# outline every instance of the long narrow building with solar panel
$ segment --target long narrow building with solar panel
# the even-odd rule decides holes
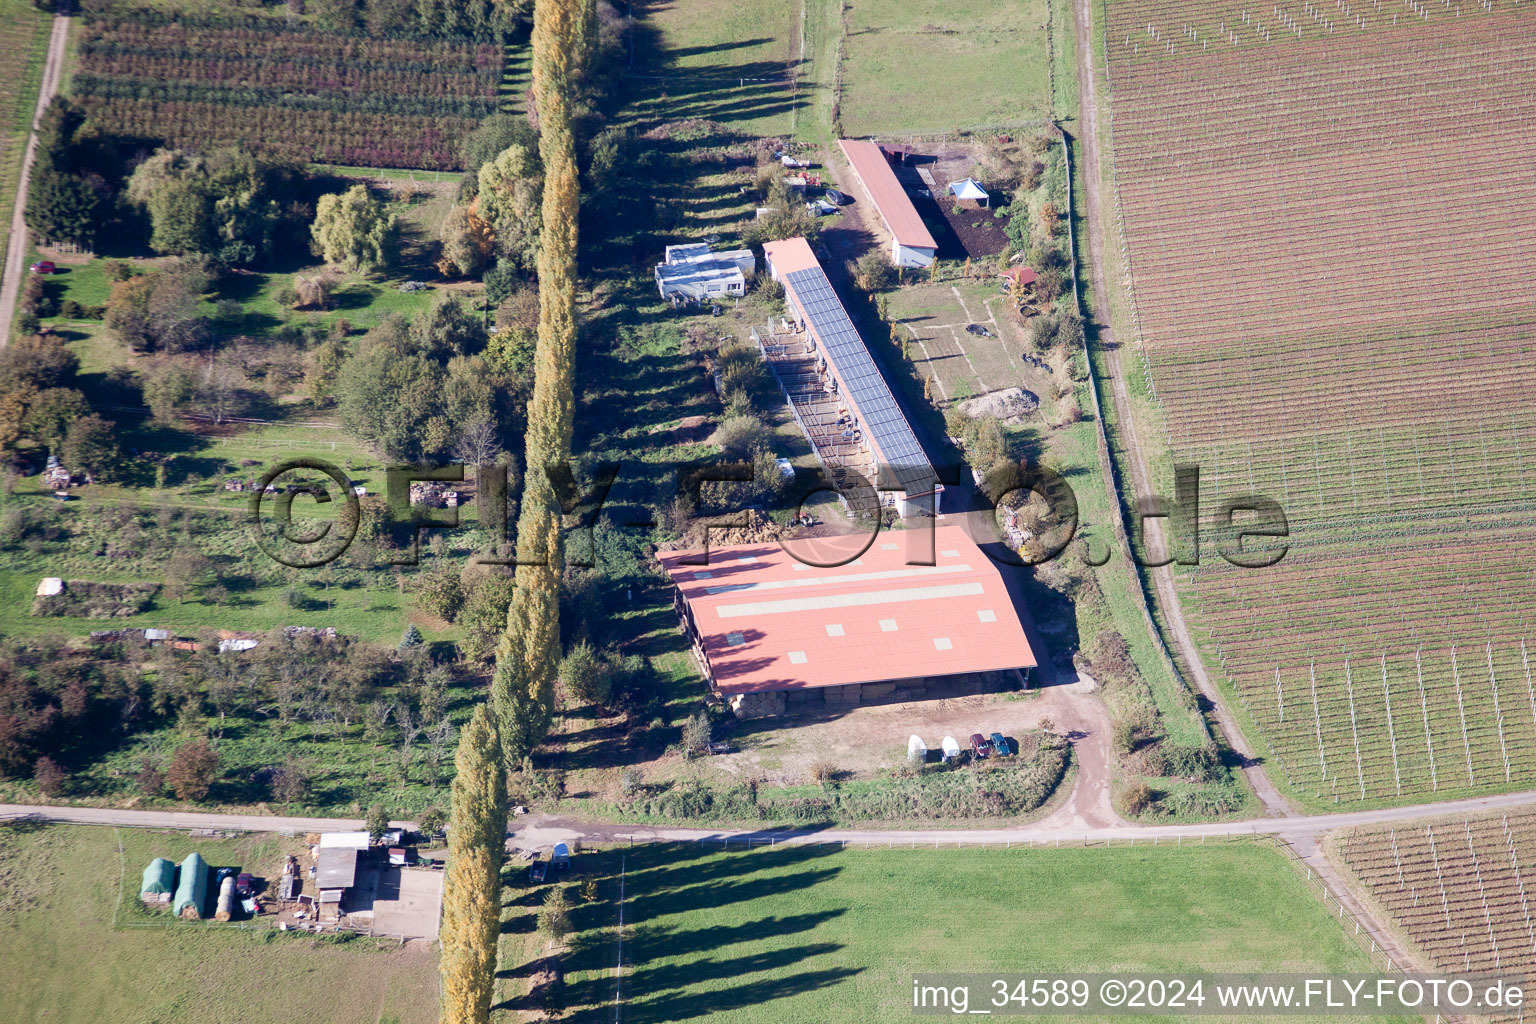
[[[797,321],[796,334],[803,332],[812,363],[836,412],[836,441],[853,447],[861,457],[851,462],[869,466],[869,485],[878,489],[883,504],[893,505],[902,518],[935,514],[942,487],[930,461],[827,276],[804,237],[765,243],[765,261],[772,278],[782,284],[790,313]],[[826,462],[826,438],[811,437]]]

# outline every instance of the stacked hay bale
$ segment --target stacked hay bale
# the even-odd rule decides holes
[[[141,885],[141,899],[147,904],[169,904],[175,889],[176,866],[167,858],[156,858],[144,869]]]
[[[173,913],[185,919],[201,920],[207,903],[209,867],[201,855],[194,851],[180,865],[180,878],[176,890],[172,908]]]

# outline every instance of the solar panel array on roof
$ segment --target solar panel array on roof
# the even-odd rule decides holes
[[[836,368],[846,390],[883,461],[911,497],[933,492],[938,478],[863,341],[822,269],[818,267],[791,272],[786,279],[798,300],[807,320],[826,349],[827,358]]]

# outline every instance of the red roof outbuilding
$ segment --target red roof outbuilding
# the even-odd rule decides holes
[[[806,564],[776,542],[710,548],[708,564],[699,564],[703,552],[663,552],[657,557],[678,589],[683,612],[717,690],[724,695],[1030,668],[1037,663],[997,566],[985,555],[961,526],[938,526],[931,535],[926,529],[880,532],[862,553],[852,557],[868,536],[788,541],[798,555],[818,562],[843,561],[829,569]]]
[[[873,142],[852,140],[839,140],[839,144],[892,235],[900,245],[915,249],[936,249],[937,245],[879,146]]]

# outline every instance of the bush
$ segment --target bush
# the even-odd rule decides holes
[[[1155,794],[1145,782],[1137,781],[1128,786],[1123,797],[1127,813],[1133,816],[1138,816],[1151,809],[1155,802]]]
[[[838,779],[841,774],[840,770],[834,765],[825,761],[816,761],[811,764],[810,771],[813,779],[818,783],[824,785]]]
[[[619,789],[622,796],[626,799],[631,799],[640,793],[644,789],[643,774],[639,768],[630,767],[621,771],[619,778]]]
[[[754,416],[742,415],[725,419],[714,433],[712,440],[722,449],[725,454],[734,458],[748,458],[765,443],[767,431],[763,423]]]
[[[609,667],[599,653],[588,642],[582,641],[574,645],[562,660],[559,669],[559,678],[568,695],[586,703],[604,705],[610,699],[612,678]]]
[[[454,622],[464,604],[465,597],[460,573],[443,560],[439,559],[433,564],[432,568],[416,576],[415,591],[418,606],[424,611],[447,622]]]
[[[35,598],[31,614],[41,617],[67,616],[93,618],[125,617],[141,613],[149,607],[161,585],[153,583],[100,583],[85,581],[69,580],[60,594]],[[8,513],[4,525],[6,530],[12,529],[11,517]],[[23,521],[17,527],[24,534],[30,527]]]
[[[273,772],[270,784],[271,793],[274,799],[286,803],[304,803],[310,796],[311,784],[307,774],[297,762],[288,761]]]
[[[685,722],[683,729],[683,745],[685,755],[691,757],[708,753],[713,731],[712,722],[706,710],[700,709]]]
[[[1017,815],[1038,808],[1059,786],[1071,757],[1067,743],[1056,737],[1025,738],[1018,756],[985,771],[936,770],[931,772],[912,771],[909,777],[857,782],[826,790],[826,796],[766,798],[760,801],[755,785],[751,781],[724,791],[712,790],[694,779],[638,806],[641,813],[667,818],[701,820],[762,820],[802,824],[862,820],[968,819]]]
[[[34,780],[40,792],[49,797],[54,797],[63,793],[67,785],[68,775],[51,757],[43,756],[38,758],[34,766]]]
[[[1147,754],[1144,764],[1148,773],[1163,777],[1187,777],[1199,782],[1210,782],[1220,777],[1222,770],[1219,754],[1213,744],[1197,747],[1175,745],[1165,742]]]
[[[166,779],[157,759],[145,755],[140,761],[140,766],[135,778],[136,784],[140,794],[149,798],[157,798],[163,795]]]
[[[168,780],[178,799],[196,802],[201,801],[207,797],[218,774],[219,768],[219,758],[205,738],[184,745],[178,749],[173,757],[168,773]]]
[[[760,352],[755,346],[743,344],[732,344],[721,349],[717,357],[717,370],[720,376],[722,398],[728,403],[736,396],[743,395],[750,401],[766,387],[769,375]]]
[[[896,271],[883,249],[875,249],[866,253],[857,261],[855,279],[858,286],[866,292],[877,292],[890,288],[896,281]]]
[[[429,807],[418,816],[417,827],[423,836],[430,838],[442,832],[447,823],[447,816],[440,807],[434,805]]]
[[[380,804],[373,804],[367,811],[365,827],[373,841],[377,842],[390,826],[390,817],[386,809]]]
[[[1123,635],[1114,629],[1106,629],[1097,635],[1089,649],[1089,658],[1095,673],[1102,677],[1127,678],[1135,678],[1136,670],[1128,643]]]

